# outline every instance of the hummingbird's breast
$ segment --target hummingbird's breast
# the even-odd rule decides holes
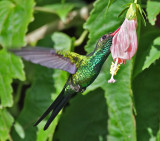
[[[71,87],[73,86],[82,89],[84,89],[90,85],[96,78],[100,72],[101,69],[103,64],[107,58],[110,53],[110,48],[112,43],[112,39],[111,37],[109,41],[109,38],[105,44],[98,44],[95,50],[90,54],[85,57],[87,58],[82,59],[80,62],[79,66],[77,68],[77,72],[71,76],[71,80],[70,83]]]
[[[73,76],[72,74],[73,83],[80,85],[83,88],[87,87],[95,80],[99,73],[101,68],[101,65],[96,63],[97,62],[91,62],[93,61],[88,59],[84,61],[83,61],[77,70],[77,71]]]

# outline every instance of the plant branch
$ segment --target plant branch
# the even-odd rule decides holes
[[[18,103],[20,98],[23,85],[23,84],[24,83],[20,82],[17,89],[16,96],[14,102],[15,105]]]
[[[56,14],[53,10],[50,10],[46,8],[37,6],[33,8],[35,9],[34,10],[38,12],[43,12],[47,13]]]
[[[74,26],[76,26],[84,23],[85,19],[86,21],[89,16],[89,13],[92,8],[92,4],[86,7],[82,7],[80,10],[76,10],[69,13],[67,17],[65,22],[60,21],[62,20],[57,20],[53,22],[47,24],[31,32],[27,35],[25,39],[27,43],[27,44],[31,44],[34,43],[43,38],[47,35],[52,33],[56,31],[60,31],[71,27]]]
[[[137,3],[137,0],[134,0],[134,3]]]
[[[81,45],[83,42],[88,33],[88,31],[86,30],[84,30],[80,37],[79,36],[79,40],[78,38],[74,43],[74,45],[75,47]]]

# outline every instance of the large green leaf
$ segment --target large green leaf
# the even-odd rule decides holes
[[[157,131],[157,136],[156,137],[157,141],[159,141],[160,139],[160,128],[158,132]]]
[[[146,129],[148,130],[148,132],[150,135],[149,141],[159,141],[160,139],[160,129],[154,137],[153,132],[151,128]]]
[[[71,3],[66,3],[62,4],[56,4],[50,5],[52,4],[44,6],[46,9],[47,10],[52,13],[54,13],[58,15],[61,19],[61,20],[65,22],[66,17],[69,12],[74,8],[74,5]]]
[[[60,4],[71,3],[73,4],[77,7],[81,7],[85,5],[86,4],[85,1],[81,0],[53,0],[55,1],[51,0],[46,0],[48,1],[42,0],[34,0],[36,1],[36,5],[40,6],[49,5],[50,4],[51,6],[54,2],[54,4],[58,4],[62,3]]]
[[[155,136],[156,136],[160,126],[160,83],[159,84],[160,76],[159,74],[160,70],[160,59],[158,60],[148,68],[142,72],[138,75],[136,77],[133,82],[133,91],[135,102],[137,113],[136,119],[137,125],[137,136],[139,141],[144,141],[149,140],[150,137],[148,132],[147,129],[150,128],[152,129],[154,137]]]
[[[138,50],[136,56],[135,63],[134,67],[133,76],[134,77],[140,73],[142,71],[147,68],[153,63],[156,62],[154,61],[160,57],[160,32],[157,28],[149,26],[148,26],[143,28],[142,30],[138,46]]]
[[[0,45],[2,45],[4,47],[10,47],[21,46],[25,44],[24,39],[25,34],[27,31],[27,27],[29,23],[33,20],[32,13],[33,15],[33,11],[34,1],[32,0],[1,0],[0,3],[0,41]]]
[[[111,63],[112,58],[110,57],[106,64],[104,70],[105,68],[106,79],[102,78],[101,83],[104,82],[102,86],[105,91],[105,95],[106,97],[109,110],[109,116],[110,116],[108,128],[109,131],[108,140],[112,141],[115,140],[127,140],[125,141],[132,140],[136,140],[135,125],[133,116],[132,112],[131,87],[131,78],[132,64],[131,62],[127,62],[125,66],[121,66],[121,68],[116,78],[117,82],[113,84],[108,84],[107,80],[108,80],[110,76],[109,74],[109,70]],[[90,16],[87,22],[84,27],[88,29],[90,32],[89,36],[90,40],[89,39],[87,46],[84,48],[89,52],[91,52],[95,46],[98,39],[99,38],[104,34],[111,32],[112,32],[119,27],[122,22],[124,18],[119,19],[117,18],[122,9],[122,5],[126,4],[131,1],[126,0],[122,1],[115,1],[110,7],[108,11],[105,16],[105,10],[107,6],[108,2],[107,0],[105,1],[99,0],[95,2],[93,11],[92,11]]]
[[[71,49],[71,38],[67,35],[61,32],[54,32],[51,37],[53,42],[53,45],[54,49],[59,50],[66,50],[70,51]],[[56,94],[57,93],[58,95],[61,91],[68,78],[68,73],[64,71],[59,70],[55,70],[54,73],[53,77],[55,81]]]
[[[106,140],[107,130],[107,111],[106,102],[104,96],[104,91],[99,88],[94,91],[90,92],[86,95],[83,95],[79,94],[72,99],[71,100],[69,104],[69,106],[64,109],[64,113],[61,117],[54,139],[56,141],[99,141]]]
[[[58,117],[55,119],[47,131],[44,133],[43,129],[45,122],[41,122],[39,126],[38,127],[38,133],[36,127],[33,127],[33,124],[36,120],[47,108],[50,105],[51,101],[51,97],[53,97],[52,99],[54,100],[63,88],[64,83],[67,79],[67,73],[63,71],[58,70],[54,70],[43,67],[41,67],[37,65],[32,64],[32,66],[28,65],[26,65],[29,78],[32,82],[32,84],[31,88],[27,91],[27,95],[25,99],[25,102],[24,107],[17,120],[22,126],[25,132],[25,136],[24,140],[26,140],[35,141],[37,136],[37,141],[46,140],[49,138],[52,139],[53,134],[56,126],[58,122]],[[57,32],[52,35],[52,41],[51,41],[55,48],[56,49],[64,49],[64,48],[69,50],[71,46],[71,39],[65,34],[58,32]],[[14,139],[18,141],[18,140],[22,139],[17,135],[15,131],[12,134]],[[46,43],[48,46],[49,39],[45,38],[41,44],[42,45],[46,46]],[[36,67],[37,68],[33,69],[35,65]]]
[[[67,35],[61,32],[54,32],[51,36],[52,42],[54,49],[59,50],[70,50],[71,48],[71,38]],[[57,96],[58,94],[59,96],[59,94],[63,88],[63,87],[66,82],[68,77],[68,73],[64,71],[58,70],[55,69],[52,77],[54,81],[55,92],[54,90],[52,93],[52,99],[55,100]],[[59,118],[58,118],[61,114],[61,112],[60,112],[57,117],[53,122],[51,128],[50,128],[44,133],[42,126],[44,126],[44,121],[39,127],[39,131],[37,137],[37,141],[43,141],[48,139],[48,137],[51,141],[53,136],[53,135]]]
[[[23,128],[17,121],[15,124],[14,122],[14,127],[18,135],[23,139],[24,139],[25,135],[25,133]]]
[[[1,59],[0,66],[0,94],[1,106],[6,107],[11,107],[13,105],[13,101],[11,93],[12,93],[12,89],[11,85],[12,81],[13,78],[17,78],[21,80],[24,80],[25,78],[23,70],[23,65],[21,59],[17,57],[8,53],[4,50],[1,50],[0,53],[0,61]]]
[[[150,1],[148,0],[147,3],[147,8],[146,8],[148,16],[149,22],[153,25],[155,25],[155,22],[157,18],[157,16],[160,12],[160,2],[158,1]]]
[[[103,86],[106,82],[105,80],[104,82],[105,74],[102,70],[101,72],[93,83],[89,86],[87,88],[83,94],[84,95],[88,93],[90,91],[92,91],[98,88]]]
[[[37,128],[38,127],[33,127],[34,121],[35,123],[39,116],[40,117],[50,104],[51,102],[51,95],[54,90],[52,75],[53,74],[53,70],[37,65],[31,65],[27,66],[32,68],[32,72],[33,82],[31,86],[28,90],[25,97],[24,107],[22,111],[18,117],[16,121],[22,126],[25,133],[25,135],[24,140],[28,141],[34,141],[36,140],[37,132],[36,134]],[[12,133],[12,139],[18,141],[23,139],[20,137],[14,130]],[[52,123],[53,127],[57,123],[54,123],[54,125]]]
[[[86,23],[85,22],[84,28],[89,30],[89,38],[90,38],[85,48],[88,53],[92,51],[95,47],[97,40],[103,35],[112,32],[118,28],[124,19],[125,18],[118,18],[119,13],[123,10],[122,6],[127,3],[131,1],[126,0],[122,1],[117,1],[112,4],[109,9],[107,13],[105,13],[105,11],[107,7],[109,1],[108,0],[102,1],[104,0],[97,0],[94,4],[94,9],[93,9],[89,18]]]
[[[35,140],[40,141],[49,141],[47,140],[51,141],[53,137],[56,126],[58,122],[59,118],[56,118],[55,118],[51,125],[52,126],[45,131],[44,132],[43,128],[45,125],[46,121],[42,121],[42,123],[38,126],[37,139]],[[59,115],[57,116],[59,117]]]
[[[9,131],[10,133],[10,129],[13,123],[13,117],[8,113],[6,109],[0,109],[0,140],[2,141],[6,141],[7,139],[10,140],[11,139],[10,136]]]
[[[117,76],[115,76],[116,82],[117,83],[112,83],[110,84],[106,82],[106,83],[103,87],[105,90],[105,94],[107,101],[109,113],[109,123],[108,127],[109,132],[108,139],[110,141],[115,141],[119,140],[126,141],[130,140],[131,141],[135,141],[136,139],[136,132],[135,125],[134,116],[132,112],[132,106],[133,106],[131,98],[132,93],[131,86],[131,78],[132,66],[132,62],[127,61],[125,65],[121,65],[120,69],[118,72]],[[106,64],[106,77],[108,81],[110,77],[109,72],[109,67],[111,63],[107,63],[109,64]],[[109,62],[111,62],[112,58],[111,55],[108,61]]]
[[[72,42],[70,37],[64,33],[60,32],[54,32],[51,37],[51,38],[53,42],[53,47],[57,50],[70,50],[71,48],[71,44]]]

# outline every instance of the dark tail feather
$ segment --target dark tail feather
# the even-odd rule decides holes
[[[65,106],[68,101],[70,96],[64,96],[64,93],[65,87],[56,99],[44,113],[34,125],[35,126],[39,124],[49,113],[53,110],[53,111],[49,119],[50,120],[52,121],[50,122],[46,122],[49,123],[46,129],[45,127],[46,130],[48,127],[53,120],[62,108]],[[54,118],[52,118],[53,113],[55,113],[54,116]],[[63,104],[64,102],[65,104]],[[61,106],[62,105],[64,106]]]
[[[57,107],[56,106],[54,110],[53,110],[51,115],[49,119],[45,125],[44,128],[45,131],[49,126],[56,116],[60,111],[67,103],[70,98],[70,95],[66,96],[65,95],[65,99],[64,97],[60,103],[59,103]]]

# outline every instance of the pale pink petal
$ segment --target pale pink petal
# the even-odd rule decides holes
[[[132,57],[133,57],[136,52],[137,48],[137,42],[136,25],[137,24],[136,20],[131,20],[125,19],[125,20],[119,30],[114,36],[112,41],[111,52],[112,56],[114,60],[117,58],[119,58],[118,62],[121,63],[125,63],[126,60],[130,60],[131,58]]]

